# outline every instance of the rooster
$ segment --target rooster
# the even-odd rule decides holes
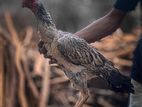
[[[23,0],[23,7],[26,7],[30,9],[34,14],[38,21],[39,30],[39,34],[42,41],[43,41],[46,54],[47,57],[55,60],[56,62],[63,71],[73,85],[74,88],[80,91],[80,96],[74,107],[82,107],[85,102],[89,96],[89,89],[86,82],[92,78],[97,77],[103,78],[111,87],[113,91],[118,92],[134,93],[133,85],[131,83],[129,78],[121,74],[118,69],[114,67],[112,63],[109,61],[94,48],[90,45],[83,39],[82,39],[71,33],[65,32],[58,30],[53,22],[49,13],[44,7],[42,2],[38,0]]]

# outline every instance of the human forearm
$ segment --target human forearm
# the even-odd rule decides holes
[[[88,42],[90,43],[98,40],[114,32],[119,26],[126,13],[120,11],[115,9],[112,9],[107,15],[95,21],[94,22],[83,29],[75,33],[75,35],[79,36],[79,37],[83,38]]]

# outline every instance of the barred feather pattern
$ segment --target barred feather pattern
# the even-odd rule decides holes
[[[48,50],[47,54],[56,60],[59,65],[64,72],[65,74],[70,80],[73,84],[76,89],[81,90],[85,90],[88,88],[87,85],[87,80],[95,76],[102,78],[108,82],[114,91],[132,93],[134,92],[133,87],[133,86],[130,82],[129,78],[119,73],[118,69],[116,69],[110,61],[109,61],[94,48],[91,47],[85,40],[78,37],[70,33],[59,31],[56,28],[50,16],[49,12],[46,11],[41,3],[38,2],[36,5],[37,5],[37,9],[36,10],[31,7],[27,7],[32,10],[36,17],[39,23],[41,38],[45,43],[47,45],[46,48]],[[77,70],[74,68],[77,68],[78,72],[74,72],[73,70]],[[71,69],[67,66],[69,65],[73,66],[71,68]]]
[[[89,76],[93,76],[95,75],[102,78],[108,82],[114,91],[123,92],[134,92],[133,87],[134,86],[130,83],[130,79],[128,77],[124,76],[123,75],[119,73],[118,69],[116,69],[110,61],[109,61],[101,54],[94,48],[91,47],[85,40],[70,34],[65,36],[64,36],[58,40],[58,48],[63,56],[70,62],[76,65],[80,65],[85,67],[87,69],[83,70],[82,71],[82,75],[81,73],[73,76],[72,79],[74,76],[74,81],[78,80],[78,81],[82,80],[84,82],[80,82],[82,84],[79,86],[86,86],[86,84],[85,84],[87,80],[84,80]],[[78,78],[79,75],[80,80],[76,78]],[[77,83],[79,84],[79,82]]]

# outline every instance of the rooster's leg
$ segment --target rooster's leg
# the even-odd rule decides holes
[[[80,92],[80,94],[79,98],[74,107],[82,107],[84,103],[85,103],[89,96],[88,90],[84,90]]]

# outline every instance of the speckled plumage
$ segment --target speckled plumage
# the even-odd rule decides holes
[[[120,92],[134,92],[133,87],[133,86],[130,82],[129,78],[119,73],[118,69],[116,69],[110,61],[109,61],[94,48],[85,41],[85,40],[78,37],[70,33],[57,30],[54,23],[53,23],[49,13],[47,13],[42,4],[42,3],[37,2],[36,7],[34,1],[34,6],[35,8],[32,7],[32,5],[28,5],[27,7],[32,10],[38,20],[39,24],[39,30],[41,39],[44,43],[44,48],[48,51],[45,51],[46,56],[50,58],[55,59],[57,63],[64,72],[66,76],[70,79],[71,83],[73,83],[73,87],[78,90],[81,91],[83,98],[79,100],[75,106],[76,107],[81,107],[87,98],[88,94],[87,80],[88,80],[96,76],[102,78],[109,83],[109,84],[112,88],[112,90]],[[28,4],[29,1],[27,0],[27,2],[24,2],[26,7],[26,3]]]
[[[93,77],[94,75],[102,78],[107,81],[111,85],[114,90],[114,91],[127,92],[131,92],[132,84],[131,86],[130,80],[129,78],[124,76],[119,73],[118,69],[116,69],[110,61],[109,61],[99,53],[96,49],[91,47],[86,41],[75,36],[71,34],[64,36],[58,40],[57,44],[58,44],[57,46],[62,55],[66,58],[66,60],[76,65],[79,65],[84,67],[84,69],[83,70],[79,72],[79,73],[83,72],[81,73],[85,76],[81,77],[83,75],[78,75],[80,76],[79,78],[85,82],[85,78],[87,80]],[[127,83],[125,85],[125,82],[129,82]],[[112,77],[115,76],[115,78]],[[122,88],[126,87],[125,88],[125,89]],[[113,78],[114,80],[111,79]],[[115,84],[114,82],[115,79]],[[79,87],[82,88],[84,87]],[[84,86],[86,86],[85,84]],[[75,79],[75,76],[74,77]]]

